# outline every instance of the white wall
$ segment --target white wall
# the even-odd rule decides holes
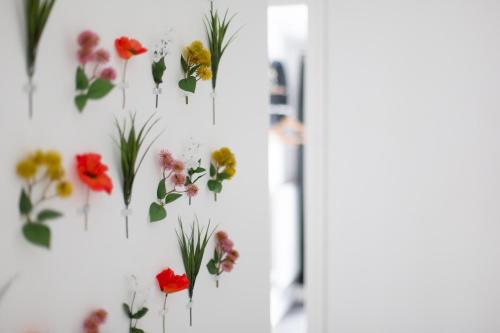
[[[343,333],[441,332],[468,333],[472,332],[491,333],[500,331],[499,303],[500,257],[500,100],[498,91],[500,84],[500,2],[484,0],[466,1],[328,0],[328,123],[328,301],[328,332]]]
[[[109,320],[102,332],[127,332],[128,324],[120,305],[127,300],[127,275],[137,274],[142,285],[151,288],[148,304],[151,310],[140,326],[148,332],[160,332],[162,296],[156,288],[154,275],[168,265],[179,272],[183,271],[174,231],[179,214],[188,222],[196,212],[204,224],[210,218],[232,237],[242,256],[234,271],[223,279],[221,288],[216,290],[212,279],[203,267],[195,290],[194,325],[191,332],[269,332],[269,234],[267,196],[267,109],[268,93],[265,19],[266,11],[265,1],[216,1],[221,9],[228,7],[238,14],[234,26],[245,26],[221,63],[219,82],[217,127],[212,127],[208,83],[201,84],[188,109],[183,104],[183,97],[176,86],[180,77],[179,48],[195,39],[204,39],[202,16],[209,8],[209,1],[120,1],[58,1],[46,29],[40,49],[36,77],[35,120],[28,121],[26,96],[22,89],[26,81],[22,46],[15,0],[0,3],[0,27],[4,44],[0,64],[0,86],[2,105],[0,113],[0,164],[2,227],[0,235],[0,281],[5,281],[17,271],[21,275],[0,305],[0,332],[22,333],[28,328],[39,328],[42,333],[80,332],[81,322],[90,311],[101,306],[110,312]],[[89,28],[99,33],[104,46],[111,50],[114,38],[124,34],[138,38],[149,47],[170,27],[175,28],[173,53],[167,60],[167,80],[160,103],[161,126],[167,130],[152,150],[155,155],[162,148],[167,148],[177,155],[182,155],[191,137],[203,143],[203,160],[207,164],[210,150],[226,145],[233,149],[238,159],[238,174],[227,185],[217,204],[213,203],[211,195],[203,189],[190,208],[184,200],[170,205],[168,221],[152,225],[147,222],[148,205],[155,197],[155,189],[159,175],[154,154],[148,156],[136,182],[132,204],[131,239],[125,239],[116,155],[111,137],[116,134],[112,118],[127,116],[120,106],[121,96],[118,89],[101,101],[90,104],[82,115],[73,107],[76,37],[81,30]],[[93,194],[89,232],[83,232],[82,217],[76,213],[83,202],[83,187],[76,185],[76,194],[65,203],[54,203],[66,214],[63,219],[51,223],[53,238],[52,251],[47,251],[31,246],[22,238],[17,203],[21,182],[15,177],[14,166],[23,155],[36,148],[61,150],[71,178],[77,184],[73,160],[75,154],[88,151],[100,152],[109,165],[116,187],[112,196]],[[142,120],[154,111],[149,54],[131,60],[128,71],[131,86],[128,92],[129,105]],[[170,296],[167,330],[171,332],[188,332],[187,293]],[[121,64],[115,56],[112,63]]]

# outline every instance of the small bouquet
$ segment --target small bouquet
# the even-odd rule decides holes
[[[205,250],[209,240],[215,230],[210,231],[210,221],[208,224],[207,228],[200,229],[197,218],[193,223],[191,227],[191,232],[185,232],[181,219],[179,217],[179,222],[180,230],[176,232],[181,253],[184,266],[189,283],[188,293],[189,295],[190,326],[192,326],[192,303],[196,279],[200,270]]]
[[[47,248],[50,248],[51,240],[51,232],[46,222],[63,216],[60,212],[46,208],[40,209],[41,205],[55,198],[66,198],[70,196],[72,192],[72,185],[64,179],[65,171],[61,164],[62,160],[60,154],[55,151],[51,151],[43,152],[38,150],[21,160],[17,165],[17,174],[25,183],[21,191],[19,202],[19,210],[24,220],[23,232],[25,239],[33,244]],[[38,212],[35,217],[34,215],[37,210]]]
[[[86,153],[88,154],[76,155],[78,177],[86,187],[86,201],[83,210],[85,221],[85,230],[88,230],[88,215],[90,208],[90,191],[101,192],[103,191],[109,194],[111,194],[113,187],[112,181],[107,173],[108,169],[107,165],[101,163],[101,155],[94,153]]]
[[[133,57],[147,52],[147,51],[138,40],[129,38],[125,36],[121,36],[115,40],[115,48],[120,58],[122,58],[124,61],[122,80],[120,88],[122,89],[122,109],[125,109],[126,103],[126,91],[127,86],[126,77],[126,73],[128,61]]]
[[[185,99],[186,104],[189,104],[188,93],[195,93],[197,82],[200,80],[206,81],[211,79],[212,75],[210,66],[211,62],[211,58],[210,51],[204,47],[201,41],[197,40],[194,41],[188,46],[183,49],[181,56],[181,66],[184,73],[184,77],[178,83],[180,89],[186,92]]]
[[[131,276],[134,283],[134,287],[130,304],[126,303],[121,303],[125,314],[129,320],[129,333],[144,333],[146,332],[137,327],[138,321],[144,317],[148,313],[149,309],[142,304],[136,310],[134,306],[137,300],[139,292],[138,291],[138,286],[137,281],[135,276]],[[143,304],[146,300],[145,298]],[[134,322],[135,319],[135,324]]]
[[[186,275],[187,274],[179,275],[175,275],[174,271],[168,268],[156,275],[157,282],[160,289],[165,295],[163,309],[162,314],[163,322],[163,333],[167,332],[166,331],[166,321],[165,323],[167,309],[166,304],[168,295],[174,293],[184,290],[189,288],[190,283]]]
[[[157,187],[157,197],[158,201],[150,204],[149,212],[150,222],[156,222],[165,219],[167,216],[167,212],[165,208],[166,205],[173,202],[181,197],[186,190],[184,188],[186,177],[184,173],[185,167],[184,162],[179,160],[175,160],[170,152],[166,150],[162,150],[160,154],[160,162],[162,169],[162,178]],[[171,182],[173,186],[172,190],[167,190],[167,182]]]
[[[77,40],[80,48],[77,54],[79,65],[76,72],[75,79],[77,94],[74,101],[77,108],[81,113],[89,100],[96,100],[105,97],[114,87],[112,81],[116,79],[116,73],[113,67],[106,67],[102,69],[100,67],[109,62],[110,56],[109,52],[103,48],[95,50],[99,42],[99,36],[93,32],[88,30],[80,33]],[[92,68],[87,75],[85,66],[93,64]]]
[[[228,237],[227,233],[220,231],[215,234],[216,244],[213,258],[208,262],[207,267],[210,274],[216,276],[216,287],[219,288],[219,276],[224,272],[231,272],[236,261],[239,257],[239,253],[233,248],[234,244]]]
[[[104,324],[106,320],[108,315],[106,310],[102,309],[100,309],[90,313],[84,321],[83,324],[84,333],[100,333],[100,326]]]
[[[208,189],[214,193],[214,200],[217,201],[217,194],[221,192],[223,187],[222,182],[230,179],[235,175],[236,171],[236,160],[234,155],[229,148],[225,147],[220,149],[213,152],[211,157],[212,159],[210,167],[210,175],[211,179],[207,182]]]
[[[153,53],[152,68],[152,72],[153,80],[155,84],[154,93],[156,97],[155,107],[158,108],[158,102],[159,96],[162,91],[160,86],[163,82],[163,78],[166,68],[165,58],[168,54],[168,47],[170,40],[162,39],[159,45],[154,49]]]
[[[211,55],[212,86],[212,103],[213,125],[215,125],[215,105],[216,91],[217,77],[221,58],[228,47],[234,39],[236,35],[236,33],[228,37],[226,35],[230,24],[235,16],[228,17],[228,11],[227,9],[222,19],[222,21],[217,10],[214,11],[213,0],[211,0],[210,12],[208,16],[205,17],[205,25],[209,47]]]
[[[35,88],[33,81],[33,79],[35,72],[36,63],[40,40],[51,12],[55,3],[55,0],[24,0],[25,30],[25,42],[26,64],[26,68],[28,79],[27,91],[28,93],[29,114],[30,120],[33,115],[33,95]]]
[[[121,171],[123,196],[125,207],[124,212],[126,228],[126,238],[128,239],[129,232],[128,223],[128,216],[131,214],[129,208],[131,201],[133,187],[136,176],[145,157],[152,145],[159,137],[161,133],[156,136],[147,146],[140,157],[139,154],[146,138],[152,129],[158,122],[159,118],[153,120],[154,114],[148,118],[139,131],[136,130],[135,123],[135,115],[130,115],[130,125],[128,126],[125,120],[121,126],[116,119],[116,125],[119,136],[118,146],[120,150]]]

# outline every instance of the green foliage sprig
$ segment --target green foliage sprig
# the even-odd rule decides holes
[[[188,291],[190,301],[192,301],[193,297],[196,279],[200,270],[205,250],[209,240],[214,233],[215,229],[210,230],[210,220],[207,227],[200,229],[199,222],[197,218],[193,222],[190,232],[185,232],[181,218],[179,218],[179,224],[180,230],[176,231],[185,271],[190,283]],[[190,307],[190,326],[192,326],[192,307]]]
[[[206,175],[206,169],[202,167],[201,166],[201,159],[198,160],[198,166],[189,168],[187,173],[185,185],[189,190],[190,185],[195,185],[200,179]],[[191,194],[190,195],[188,191],[189,204],[191,205],[191,201],[193,196],[197,194]],[[197,193],[197,187],[195,187],[196,189],[196,193]]]
[[[134,303],[136,300],[137,294],[137,290],[134,290],[132,296],[131,300],[130,305],[126,303],[122,303],[122,307],[126,316],[129,318],[129,333],[145,333],[145,331],[137,327],[139,319],[143,318],[147,314],[149,310],[147,307],[141,306],[136,312],[134,309]],[[134,322],[135,319],[135,324]]]
[[[159,95],[161,92],[160,84],[164,83],[163,82],[163,78],[166,68],[165,59],[168,53],[168,48],[169,40],[160,40],[160,46],[156,48],[153,52],[152,72],[153,80],[155,84],[155,92],[156,98],[155,107],[158,108],[158,103]]]
[[[136,115],[131,113],[130,118],[130,123],[127,127],[127,123],[126,119],[121,126],[115,118],[116,125],[119,135],[119,140],[118,145],[120,150],[120,154],[123,198],[126,209],[130,206],[134,182],[141,165],[146,155],[155,141],[159,138],[162,133],[158,134],[146,147],[140,156],[139,155],[146,139],[153,127],[159,122],[159,118],[154,119],[155,114],[151,115],[140,128],[137,132],[135,122]],[[125,213],[126,231],[126,237],[128,238],[129,233],[128,222],[128,215]]]
[[[232,42],[235,39],[237,32],[228,37],[227,35],[229,27],[236,14],[228,17],[228,11],[227,9],[222,19],[217,10],[214,10],[214,4],[212,0],[211,3],[209,15],[205,16],[205,27],[208,41],[208,45],[211,55],[212,86],[213,125],[215,125],[215,93],[220,62],[221,59],[227,48]]]
[[[25,45],[26,69],[29,81],[28,93],[29,97],[29,115],[31,119],[33,115],[33,79],[35,72],[37,53],[40,40],[51,12],[55,3],[55,0],[24,0],[25,28]]]

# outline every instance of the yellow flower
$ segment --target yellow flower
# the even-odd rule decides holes
[[[61,165],[57,164],[55,165],[49,165],[47,168],[47,176],[52,180],[59,180],[63,177],[64,177],[65,172]]]
[[[30,157],[31,160],[38,166],[44,163],[45,159],[45,157],[44,153],[40,150],[36,150]]]
[[[222,159],[221,158],[222,155],[221,155],[220,151],[217,150],[212,153],[212,160],[216,162],[216,163],[220,165],[222,163],[220,163]]]
[[[225,169],[224,172],[228,177],[228,179],[231,179],[235,174],[236,173],[236,169],[233,167],[229,167]]]
[[[199,40],[194,40],[189,47],[195,54],[203,49],[203,43]]]
[[[225,165],[228,163],[233,162],[234,160],[234,156],[229,148],[225,147],[224,147],[219,150],[221,155],[221,163],[219,164]]]
[[[212,75],[211,69],[207,66],[202,66],[198,68],[197,73],[200,78],[200,79],[205,81],[210,79]]]
[[[33,160],[31,159],[25,159],[18,163],[16,167],[16,171],[19,177],[24,178],[22,179],[28,180],[32,178],[36,175],[37,170],[37,166]]]
[[[59,197],[64,198],[69,197],[72,193],[72,184],[66,181],[62,181],[58,183],[56,187],[57,194]]]
[[[198,57],[198,61],[200,65],[205,66],[210,66],[211,62],[211,55],[209,50],[205,48],[204,48],[199,52]]]
[[[47,151],[45,155],[45,163],[49,166],[60,165],[62,158],[61,160],[61,155],[56,151]]]

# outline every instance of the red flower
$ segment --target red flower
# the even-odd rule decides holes
[[[115,42],[115,47],[118,54],[122,59],[127,60],[131,58],[132,56],[139,55],[143,53],[147,52],[147,49],[143,47],[139,41],[135,39],[131,39],[127,37],[123,36],[116,39]]]
[[[170,269],[165,269],[160,273],[156,276],[157,282],[158,280],[159,287],[163,292],[168,294],[184,290],[189,287],[189,280],[186,276],[186,274],[181,275],[177,275]]]
[[[78,174],[82,182],[88,186],[91,190],[96,191],[106,191],[109,195],[112,191],[113,186],[112,182],[110,178],[106,173],[108,167],[101,163],[101,155],[93,153],[87,153],[89,154],[78,155],[76,156],[77,164],[77,168]]]

